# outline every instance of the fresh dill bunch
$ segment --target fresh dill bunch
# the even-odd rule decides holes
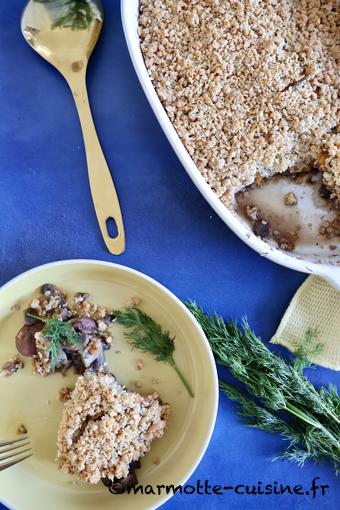
[[[50,9],[53,16],[53,20],[52,28],[58,28],[63,27],[70,28],[73,30],[83,30],[87,29],[95,17],[94,8],[92,4],[89,0],[33,0],[36,2],[46,4],[48,9]]]
[[[123,311],[113,311],[117,318],[117,322],[129,330],[124,334],[128,338],[131,346],[144,352],[152,354],[157,361],[169,363],[168,364],[174,369],[187,390],[190,396],[194,397],[193,391],[178,367],[173,356],[175,349],[174,337],[172,337],[168,331],[163,331],[160,325],[144,312],[137,308],[133,308]]]
[[[311,357],[320,351],[320,344],[315,344],[316,332],[307,331],[306,340],[297,350],[297,357],[291,362],[283,359],[267,348],[251,329],[245,319],[240,329],[235,322],[225,323],[220,316],[207,314],[196,303],[190,302],[185,304],[202,327],[209,341],[217,362],[228,367],[232,375],[245,386],[246,393],[241,392],[232,386],[220,381],[221,388],[230,398],[238,403],[239,411],[247,424],[268,432],[279,432],[283,438],[289,441],[289,445],[280,457],[302,465],[308,458],[320,461],[325,458],[330,459],[337,473],[340,468],[340,400],[335,386],[317,389],[303,374],[303,369],[311,365]]]
[[[285,440],[289,437],[295,443],[301,440],[301,433],[281,417],[277,416],[272,412],[256,403],[256,401],[234,386],[221,380],[219,384],[222,391],[232,400],[238,403],[238,414],[243,418],[245,423],[250,427],[259,429],[269,433],[279,432]]]
[[[296,357],[294,361],[294,366],[297,370],[302,372],[306,368],[311,367],[311,362],[317,355],[321,353],[323,348],[322,344],[315,342],[319,334],[317,330],[309,329],[306,333],[305,337],[304,342],[295,344],[296,349],[295,349],[294,353]]]
[[[44,337],[49,340],[49,344],[46,350],[50,353],[50,362],[52,371],[54,371],[56,366],[59,352],[65,345],[75,345],[80,343],[80,339],[73,327],[73,321],[71,320],[63,322],[58,319],[48,319],[33,315],[34,314],[26,314],[29,316],[37,319],[45,324],[45,325],[42,331]]]

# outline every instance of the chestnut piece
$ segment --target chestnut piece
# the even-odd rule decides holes
[[[36,354],[36,346],[34,334],[40,331],[44,328],[44,324],[40,321],[30,325],[24,325],[16,335],[16,347],[19,353],[24,356],[31,357]]]

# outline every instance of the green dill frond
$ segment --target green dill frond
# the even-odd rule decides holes
[[[73,30],[83,30],[87,29],[94,19],[95,15],[94,8],[92,2],[88,0],[34,0],[36,2],[45,4],[51,13],[53,21],[53,28],[63,27],[70,28]]]
[[[57,364],[58,356],[60,349],[60,344],[56,342],[52,341],[51,340],[47,348],[47,352],[51,353],[50,354],[50,360],[51,370],[54,371]]]
[[[174,369],[192,398],[194,395],[190,386],[175,362],[173,355],[175,350],[175,337],[172,337],[168,331],[163,331],[160,325],[144,312],[137,308],[132,308],[124,311],[113,311],[117,318],[117,322],[123,326],[128,330],[124,334],[132,347],[153,355],[156,361],[165,362],[169,364]]]
[[[340,462],[340,400],[335,386],[317,389],[303,374],[303,370],[311,365],[311,360],[323,347],[316,342],[317,332],[312,330],[307,331],[305,339],[297,348],[297,356],[292,362],[282,358],[267,348],[250,327],[245,318],[240,328],[235,322],[226,322],[215,314],[206,314],[201,307],[194,302],[187,302],[186,305],[203,329],[209,341],[217,363],[226,366],[235,379],[243,384],[245,393],[220,380],[220,387],[230,398],[238,403],[239,413],[248,425],[269,432],[279,432],[284,440],[289,441],[289,445],[280,457],[302,465],[306,460],[313,459],[319,461],[325,458],[331,461],[338,473]]]
[[[80,339],[79,337],[73,328],[72,321],[62,322],[57,319],[50,319],[45,322],[45,326],[42,332],[45,338],[49,339],[50,342],[47,350],[50,352],[50,359],[52,372],[55,369],[59,352],[64,346],[69,345],[75,345],[80,343]]]
[[[175,348],[174,339],[168,331],[163,331],[160,325],[158,324],[146,314],[140,310],[135,308],[132,308],[124,312],[118,311],[113,312],[117,318],[117,322],[130,330],[131,331],[124,333],[132,347],[140,350],[146,352],[152,353],[157,361],[167,361],[173,354]]]
[[[54,371],[56,366],[59,352],[64,346],[80,344],[81,340],[73,327],[73,321],[71,320],[63,322],[58,319],[49,319],[31,314],[26,314],[44,323],[45,325],[42,331],[44,337],[50,341],[46,351],[50,353],[51,370]]]
[[[318,330],[308,329],[306,332],[304,341],[301,343],[295,343],[296,348],[294,352],[295,356],[294,365],[295,369],[301,372],[305,369],[312,366],[313,359],[322,352],[323,347],[321,343],[316,343],[316,340],[319,335]]]

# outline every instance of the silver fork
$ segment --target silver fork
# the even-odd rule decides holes
[[[26,434],[21,437],[16,439],[4,441],[0,441],[0,471],[4,470],[32,456],[33,454],[29,438]],[[26,453],[28,455],[21,456]]]

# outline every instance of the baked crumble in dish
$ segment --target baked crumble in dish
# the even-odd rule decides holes
[[[339,56],[339,5],[337,0],[246,0],[140,0],[139,33],[142,51],[149,74],[165,110],[197,167],[209,185],[226,206],[235,209],[235,195],[250,185],[261,185],[263,180],[282,173],[298,173],[316,169],[321,173],[323,186],[328,190],[329,198],[337,208],[340,202]]]
[[[63,414],[58,435],[57,463],[60,469],[69,474],[75,475],[81,480],[88,483],[95,484],[101,480],[119,482],[126,480],[131,484],[131,478],[135,478],[134,469],[140,466],[139,459],[148,452],[154,439],[162,437],[167,426],[169,411],[169,405],[161,403],[157,393],[142,395],[128,390],[117,382],[113,375],[106,373],[95,373],[87,370],[83,375],[78,378],[75,388],[64,406]]]
[[[24,325],[16,335],[16,345],[19,352],[25,356],[31,356],[33,361],[33,372],[45,376],[55,371],[65,371],[72,366],[78,373],[82,373],[87,369],[98,370],[106,367],[105,356],[105,351],[110,349],[113,340],[109,328],[116,319],[106,308],[91,302],[89,294],[82,292],[76,293],[71,300],[67,301],[67,296],[63,290],[52,284],[44,284],[41,288],[38,296],[34,298],[29,307],[24,313]],[[72,343],[68,343],[63,337],[59,338],[55,348],[48,332],[47,326],[49,321],[54,319],[67,326],[67,332],[73,339]]]

